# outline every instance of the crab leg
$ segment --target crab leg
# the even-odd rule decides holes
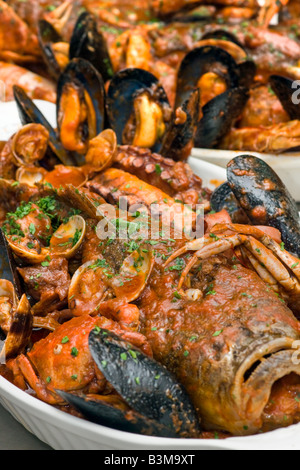
[[[188,243],[170,257],[165,266],[178,257],[189,251],[196,251],[196,252],[183,271],[180,279],[178,288],[181,289],[187,276],[190,271],[197,263],[198,259],[204,259],[244,245],[251,254],[249,260],[254,268],[262,278],[272,286],[276,286],[277,282],[290,292],[296,292],[300,291],[300,284],[299,280],[300,272],[300,260],[289,253],[280,245],[273,240],[261,230],[253,227],[236,224],[219,224],[214,227],[214,233],[230,231],[235,232],[239,234],[226,236],[219,239],[214,235],[215,242],[209,243],[207,237]],[[287,268],[288,266],[295,276],[291,275]]]
[[[260,242],[252,237],[246,237],[242,236],[244,240],[244,244],[248,250],[252,253],[252,255],[266,267],[271,274],[286,290],[290,291],[294,291],[298,283],[296,279],[292,277],[289,272],[284,266],[278,258],[273,255],[273,253]]]
[[[223,253],[240,245],[243,244],[243,238],[239,235],[231,235],[233,236],[226,237],[204,246],[203,248],[197,251],[186,267],[183,271],[179,282],[178,289],[181,289],[184,283],[186,277],[190,271],[195,265],[199,259],[206,259],[212,256]],[[197,241],[201,244],[201,239]]]
[[[252,254],[247,248],[243,247],[241,247],[241,251],[244,257],[248,259],[250,263],[261,279],[267,284],[272,287],[274,291],[279,292],[279,288],[277,280],[273,277],[270,273]]]
[[[197,239],[187,243],[181,248],[176,251],[169,257],[164,266],[165,267],[166,267],[177,258],[189,252],[190,251],[197,251],[197,252],[203,248],[205,246],[210,243],[212,243],[212,240],[205,237],[199,239]]]
[[[214,227],[214,232],[217,233],[221,232],[225,230],[230,230],[234,232],[242,233],[246,235],[250,235],[261,241],[262,244],[276,255],[280,260],[283,263],[293,272],[299,282],[300,280],[300,259],[290,253],[284,248],[284,244],[280,244],[274,241],[271,237],[267,235],[262,231],[256,228],[256,227],[237,224],[221,224]]]

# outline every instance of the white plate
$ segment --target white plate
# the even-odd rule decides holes
[[[246,151],[245,152],[239,151],[211,150],[195,148],[192,152],[193,157],[219,166],[226,169],[227,164],[234,158],[239,155],[248,154],[256,156],[263,160],[271,166],[282,180],[289,190],[294,199],[298,202],[300,202],[300,186],[299,182],[300,176],[300,153],[287,153],[283,155],[276,155],[264,154]]]
[[[0,377],[0,402],[6,410],[32,434],[56,450],[175,450],[252,450],[256,449],[265,450],[300,450],[300,425],[293,426],[270,433],[251,437],[233,438],[225,440],[190,440],[166,439],[129,434],[91,423],[69,415],[27,394]],[[204,185],[214,189],[216,184],[226,180],[226,172],[223,168],[191,157],[190,162],[193,169],[203,180]],[[0,129],[2,133],[0,139],[7,140],[20,126],[17,113],[13,103],[0,103]],[[49,121],[55,126],[55,107],[49,103],[41,102],[36,102]]]

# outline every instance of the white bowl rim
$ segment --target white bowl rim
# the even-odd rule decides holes
[[[17,387],[0,375],[0,394],[1,398],[5,398],[23,408],[29,414],[47,421],[48,424],[59,427],[71,429],[73,434],[80,436],[84,435],[86,440],[105,437],[109,441],[146,449],[174,449],[213,450],[261,449],[273,447],[269,442],[276,443],[274,447],[278,448],[284,437],[281,433],[285,433],[287,438],[284,442],[289,441],[288,437],[300,429],[300,424],[295,425],[279,429],[271,432],[245,437],[233,437],[225,439],[176,439],[146,436],[138,434],[134,434],[116,430],[108,427],[93,423],[67,413],[52,406],[42,401]],[[287,448],[284,444],[283,448]]]

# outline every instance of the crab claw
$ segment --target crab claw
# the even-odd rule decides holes
[[[199,418],[185,390],[168,371],[165,367],[143,353],[129,343],[107,330],[96,328],[91,331],[89,338],[89,346],[91,354],[101,372],[117,392],[134,411],[168,429],[179,437],[195,437],[199,435]]]

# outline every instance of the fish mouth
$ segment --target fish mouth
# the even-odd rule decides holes
[[[238,370],[236,374],[232,390],[231,397],[234,402],[240,418],[234,424],[235,429],[230,430],[236,435],[250,435],[259,432],[263,424],[263,412],[270,398],[273,385],[279,380],[286,376],[294,373],[300,376],[300,361],[295,357],[298,355],[297,348],[300,344],[293,339],[288,337],[284,338],[279,338],[264,345],[259,346],[252,354],[247,357]]]

